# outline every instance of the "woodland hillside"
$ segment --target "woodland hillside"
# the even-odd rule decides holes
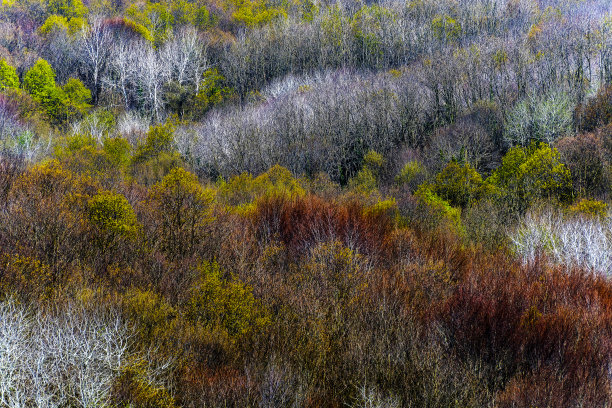
[[[304,407],[357,408],[446,407],[612,407],[612,5],[606,0],[6,0],[0,5],[0,407]]]

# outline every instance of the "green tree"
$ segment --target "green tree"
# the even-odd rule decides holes
[[[48,62],[40,58],[36,63],[24,76],[24,89],[38,102],[39,102],[53,122],[58,125],[63,124],[69,120],[82,117],[88,112],[91,107],[88,102],[91,100],[91,92],[84,86],[80,80],[72,78],[62,87],[57,86],[55,72]]]
[[[365,194],[369,194],[377,190],[381,172],[385,161],[382,155],[370,149],[365,155],[363,159],[363,167],[357,174],[357,175],[349,180],[349,187],[359,193]]]
[[[54,14],[63,16],[67,18],[73,18],[71,17],[81,18],[85,16],[88,12],[88,10],[81,0],[49,0],[48,5],[48,11],[50,14]]]
[[[193,110],[195,111],[194,116],[199,117],[203,115],[214,106],[219,104],[225,100],[232,97],[235,93],[229,88],[224,85],[226,78],[219,74],[217,68],[212,68],[205,71],[199,84],[198,91],[195,96]]]
[[[175,20],[170,6],[165,2],[151,2],[147,1],[133,4],[126,10],[126,15],[136,23],[147,29],[155,46],[161,46],[167,39],[171,37]]]
[[[436,177],[432,187],[433,191],[440,197],[454,206],[465,208],[486,194],[489,189],[489,185],[485,183],[479,173],[468,163],[461,164],[453,159]]]
[[[175,123],[169,120],[168,122],[151,127],[144,142],[138,146],[131,159],[130,168],[131,175],[136,178],[143,184],[149,186],[161,180],[170,170],[183,164],[180,154],[176,151],[174,140]]]
[[[43,59],[39,59],[31,69],[27,71],[24,77],[24,89],[35,98],[41,99],[47,97],[56,87],[56,77],[55,72],[49,63]]]
[[[39,29],[40,34],[44,36],[48,36],[48,35],[59,31],[60,32],[62,31],[66,33],[68,32],[68,21],[66,17],[60,15],[52,14],[47,18],[43,24]]]
[[[62,88],[56,86],[55,76],[55,72],[48,62],[40,58],[33,67],[25,73],[23,84],[24,88],[32,97],[36,101],[43,107],[49,118],[56,124],[60,124],[65,118],[65,110],[66,96]]]
[[[510,201],[515,210],[524,211],[532,203],[539,198],[555,199],[562,202],[570,201],[573,196],[572,180],[570,171],[565,164],[561,163],[557,149],[553,148],[549,145],[544,143],[531,143],[529,147],[525,148],[518,146],[511,148],[503,158],[501,166],[497,168],[487,181],[502,190],[506,199]]]
[[[65,98],[63,102],[66,119],[69,120],[85,116],[92,106],[89,103],[91,100],[92,95],[90,90],[84,86],[82,82],[78,79],[70,78],[62,88]]]
[[[9,65],[5,59],[1,59],[0,62],[0,91],[3,91],[7,89],[17,89],[20,85],[18,76],[16,70],[13,66]]]
[[[232,16],[234,20],[243,24],[249,27],[255,27],[267,24],[276,19],[286,17],[287,15],[286,11],[281,8],[270,7],[265,0],[234,0],[236,9]]]
[[[200,276],[191,289],[191,294],[187,309],[187,314],[190,319],[195,321],[210,329],[222,329],[229,335],[231,339],[235,339],[253,330],[266,325],[269,321],[269,315],[255,298],[251,288],[236,278],[232,277],[225,279],[218,263],[204,263],[200,269]]]
[[[162,153],[167,153],[173,151],[174,132],[175,128],[174,124],[170,121],[163,124],[152,126],[149,130],[145,142],[138,147],[133,158],[133,162],[140,162],[154,157]]]
[[[126,260],[133,256],[132,250],[136,249],[135,240],[139,232],[139,225],[134,211],[131,205],[123,195],[110,191],[100,191],[88,200],[85,204],[86,219],[92,239],[89,245],[91,260],[97,273],[107,273],[109,266]]]
[[[425,214],[423,221],[424,225],[431,227],[436,227],[442,225],[448,226],[453,230],[460,233],[464,232],[461,222],[461,209],[452,207],[449,202],[443,199],[430,189],[432,187],[425,183],[418,188],[414,195],[416,198],[421,210]]]
[[[136,232],[137,226],[136,216],[132,207],[128,201],[123,195],[109,191],[102,191],[87,201],[87,210],[88,220],[93,227],[99,232],[114,238],[118,236],[130,237]]]

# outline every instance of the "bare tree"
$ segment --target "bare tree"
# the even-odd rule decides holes
[[[159,58],[169,63],[171,71],[170,77],[177,81],[181,86],[187,83],[194,86],[196,92],[198,91],[203,72],[210,66],[206,55],[207,46],[205,39],[199,35],[197,30],[191,26],[180,31],[172,40],[166,43],[160,53]]]
[[[510,234],[516,250],[526,262],[532,262],[539,254],[545,254],[551,257],[557,263],[571,267],[581,267],[607,275],[612,274],[612,217],[608,216],[603,219],[579,217],[566,218],[561,214],[547,210],[543,212],[531,212],[526,215],[516,230]]]
[[[41,312],[33,313],[11,301],[4,301],[0,306],[0,404],[9,407],[33,406],[38,407],[76,406],[81,407],[110,407],[110,391],[114,380],[127,360],[131,334],[127,326],[116,316],[84,309],[73,305],[48,314]]]
[[[93,91],[93,102],[97,102],[101,91],[102,83],[102,79],[105,74],[110,59],[112,48],[112,38],[110,28],[104,23],[101,16],[95,16],[90,18],[90,25],[83,25],[78,42],[80,53],[82,75],[86,80],[86,82]]]

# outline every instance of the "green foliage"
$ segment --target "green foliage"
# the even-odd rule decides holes
[[[91,99],[91,92],[84,86],[80,80],[71,78],[67,82],[63,87],[57,87],[55,80],[55,72],[48,62],[40,58],[33,67],[25,73],[23,87],[37,101],[42,105],[48,115],[56,124],[60,124],[64,123],[68,120],[83,116],[91,107],[88,103]]]
[[[124,167],[129,163],[131,147],[129,143],[126,139],[118,137],[113,138],[106,138],[103,143],[103,150],[113,165],[120,168]]]
[[[130,171],[131,175],[142,183],[148,186],[160,181],[171,169],[182,166],[183,163],[179,154],[175,149],[174,140],[175,123],[171,121],[167,121],[166,123],[157,125],[151,127],[144,142],[139,145],[133,155],[130,162]]]
[[[552,148],[548,145],[540,144],[520,167],[520,172],[523,177],[523,182],[527,191],[533,194],[541,194],[546,197],[556,197],[562,201],[567,201],[571,199],[572,193],[572,188],[571,175],[569,170],[559,159],[559,155],[556,149]]]
[[[62,88],[62,90],[65,96],[63,103],[66,117],[68,121],[85,116],[92,106],[88,103],[91,101],[91,91],[83,85],[83,83],[79,79],[70,78]]]
[[[124,22],[130,27],[133,32],[141,36],[142,38],[150,43],[154,43],[155,39],[154,36],[148,28],[144,25],[132,20],[128,18],[124,18]]]
[[[483,182],[482,178],[474,168],[468,163],[461,164],[453,160],[437,175],[433,184],[432,189],[438,196],[447,201],[453,206],[458,206],[462,208],[466,208],[486,194],[491,188],[487,183]]]
[[[369,206],[365,208],[365,214],[369,216],[378,216],[383,214],[388,216],[390,219],[397,220],[399,216],[398,208],[397,204],[396,199],[391,197],[386,199],[377,201],[374,205]]]
[[[68,18],[81,18],[85,17],[88,12],[88,10],[81,0],[48,0],[48,9],[49,13],[62,16]]]
[[[40,200],[56,195],[64,195],[73,189],[77,190],[77,179],[73,173],[64,168],[58,160],[47,160],[36,165],[31,168],[19,178],[17,184],[20,188],[17,192],[21,195],[26,195],[29,199]]]
[[[105,139],[101,147],[94,138],[88,135],[78,134],[77,135],[60,140],[55,149],[55,156],[65,167],[78,174],[90,176],[99,180],[104,180],[112,182],[118,180],[125,170],[129,161],[129,154],[131,147],[127,140],[119,138],[109,139]]]
[[[20,85],[19,78],[16,70],[13,66],[9,65],[5,59],[1,59],[0,62],[0,92],[9,89],[18,89]]]
[[[360,194],[368,195],[375,192],[378,188],[378,181],[375,172],[365,165],[357,174],[357,175],[349,180],[349,188],[354,191]]]
[[[59,31],[68,32],[68,22],[66,17],[54,14],[48,17],[43,24],[39,29],[39,31],[43,36],[47,36],[54,33]]]
[[[427,176],[427,170],[420,161],[413,160],[406,163],[403,167],[399,174],[395,178],[395,183],[400,186],[404,185],[408,186],[413,193],[418,186],[423,183]]]
[[[573,195],[571,175],[569,170],[559,159],[559,154],[557,150],[544,143],[532,143],[527,149],[519,146],[510,149],[502,160],[502,164],[487,181],[505,192],[506,196],[513,197],[517,200],[518,209],[523,210],[536,200],[540,198],[552,198],[564,202],[570,201]]]
[[[369,150],[363,158],[364,166],[369,168],[378,173],[382,168],[385,163],[384,157],[380,154],[375,151]]]
[[[174,135],[175,127],[174,123],[169,121],[165,123],[153,126],[149,130],[145,142],[138,147],[134,155],[133,160],[135,162],[143,161],[154,157],[162,153],[173,152]]]
[[[138,25],[141,35],[146,39],[150,39],[155,46],[159,46],[172,36],[172,31],[175,21],[171,8],[165,2],[153,2],[147,1],[142,3],[134,3],[130,5],[126,11],[126,15]]]
[[[419,187],[415,194],[415,196],[421,205],[422,205],[430,212],[429,216],[434,224],[443,223],[452,226],[455,230],[460,231],[462,230],[461,221],[461,213],[460,209],[452,207],[448,201],[446,201],[434,193],[430,187],[424,184]]]
[[[85,18],[79,17],[73,17],[68,20],[68,33],[69,35],[73,35],[79,32],[88,26],[88,22]]]
[[[55,150],[55,155],[60,161],[63,160],[76,152],[85,148],[95,148],[96,142],[91,136],[87,135],[78,134],[71,137],[67,137],[56,145]]]
[[[184,0],[176,0],[171,2],[167,5],[171,10],[171,11],[175,25],[182,25],[191,24],[201,29],[209,28],[211,24],[211,18],[210,13],[206,6],[206,5]]]
[[[48,17],[38,31],[45,37],[59,33],[67,34],[72,36],[83,29],[88,24],[86,19],[81,17],[73,17],[67,18],[62,15],[53,14]]]
[[[144,342],[148,344],[153,344],[158,340],[167,336],[172,329],[171,324],[177,318],[178,312],[162,297],[158,294],[150,290],[143,290],[136,288],[132,288],[123,295],[121,303],[124,314],[135,324],[138,332]]]
[[[225,100],[232,97],[234,94],[233,90],[228,87],[224,86],[225,78],[220,74],[216,68],[212,68],[205,71],[200,82],[198,91],[195,98],[195,104],[196,116],[200,116],[207,112],[212,107],[221,103]]]
[[[253,296],[252,289],[234,277],[225,278],[218,264],[205,262],[199,269],[200,276],[190,290],[190,296],[187,307],[187,317],[211,329],[221,329],[227,332],[231,338],[236,339],[252,331],[261,329],[269,323],[270,319],[268,313]]]
[[[27,71],[24,77],[24,89],[28,92],[35,98],[42,100],[49,97],[56,87],[55,78],[55,72],[49,63],[43,59],[39,59],[31,69]]]
[[[385,161],[382,155],[372,150],[369,150],[364,157],[362,169],[358,172],[356,176],[349,180],[349,187],[353,190],[358,193],[367,195],[375,192],[378,188],[379,177]]]
[[[248,27],[255,27],[264,25],[280,18],[286,18],[287,14],[285,10],[281,8],[271,7],[267,4],[265,0],[233,0],[236,9],[232,15],[233,18],[236,22],[241,23]]]
[[[133,208],[123,195],[109,191],[102,191],[87,201],[87,211],[88,221],[99,231],[116,236],[130,237],[134,235],[137,230],[137,220]]]

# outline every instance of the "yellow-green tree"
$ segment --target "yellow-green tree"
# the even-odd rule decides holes
[[[179,167],[182,162],[180,156],[176,150],[174,144],[174,140],[175,122],[170,121],[150,128],[145,141],[138,146],[131,159],[130,168],[131,174],[143,184],[149,186],[161,180],[172,168]]]
[[[256,300],[250,287],[235,277],[225,278],[218,264],[206,262],[200,268],[200,274],[198,279],[192,287],[187,307],[187,315],[191,320],[199,323],[212,330],[223,330],[234,340],[251,331],[265,326],[269,320],[268,314],[263,306]]]
[[[62,87],[58,87],[56,83],[56,76],[55,72],[49,63],[43,59],[39,59],[33,67],[27,71],[24,77],[23,87],[44,109],[49,117],[57,125],[66,123],[69,120],[83,116],[91,107],[89,103],[91,99],[91,92],[84,86],[80,80],[72,78]]]
[[[88,12],[88,10],[81,0],[49,0],[47,4],[48,10],[49,13],[63,16],[67,18],[73,18],[71,17],[81,18],[85,16]]]
[[[545,143],[532,143],[529,147],[525,148],[518,146],[511,148],[503,158],[501,166],[496,169],[488,181],[502,190],[506,199],[512,201],[516,210],[523,211],[536,200],[542,198],[553,199],[563,202],[571,201],[573,197],[572,181],[570,171],[560,160],[558,150]]]
[[[150,189],[148,203],[156,219],[156,229],[154,233],[161,248],[169,257],[185,256],[193,253],[204,234],[204,227],[210,222],[212,215],[212,206],[215,196],[214,190],[202,186],[195,175],[181,168],[174,168],[164,177],[162,181],[156,184]]]
[[[112,255],[111,249],[115,248],[124,240],[131,240],[136,236],[138,229],[138,225],[135,213],[131,205],[123,195],[109,191],[101,191],[92,197],[87,201],[86,208],[87,219],[93,234],[93,246],[96,253],[102,254],[103,265],[112,261],[105,258]]]
[[[63,110],[67,120],[84,117],[92,107],[89,103],[91,100],[91,92],[79,79],[70,78],[62,88],[64,96],[63,105]]]
[[[9,65],[5,59],[1,59],[0,62],[0,91],[3,91],[7,89],[17,89],[20,85],[18,76],[16,70],[13,66]]]
[[[24,77],[24,89],[34,97],[41,100],[48,97],[56,87],[56,76],[55,72],[49,63],[43,59],[39,59],[32,68],[27,71]]]
[[[491,186],[484,182],[482,178],[475,168],[468,163],[461,164],[453,159],[441,172],[437,174],[431,189],[439,196],[454,206],[465,208],[475,201],[481,198],[489,191]]]

